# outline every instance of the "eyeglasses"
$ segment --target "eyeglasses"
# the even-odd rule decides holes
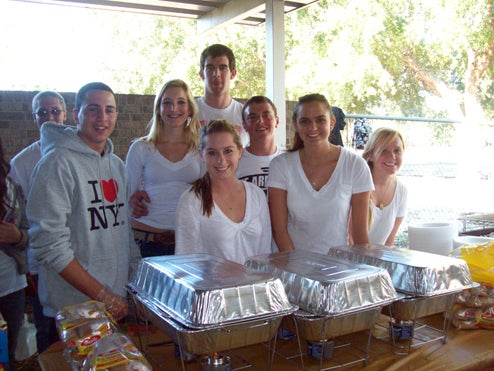
[[[55,108],[50,109],[52,110],[43,109],[45,108],[40,108],[36,113],[37,116],[42,117],[47,117],[50,113],[55,116],[61,115],[60,114],[65,111]]]

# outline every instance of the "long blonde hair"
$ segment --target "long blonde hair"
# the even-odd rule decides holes
[[[397,138],[401,140],[403,147],[403,151],[405,148],[405,143],[401,134],[401,133],[393,129],[384,127],[380,127],[373,132],[365,146],[362,156],[367,163],[372,173],[373,168],[373,164],[372,160],[379,157],[383,151],[387,148],[389,144]],[[372,191],[369,202],[369,216],[368,227],[372,226],[373,216],[371,204],[372,202]]]
[[[405,148],[405,143],[401,134],[401,133],[393,129],[384,127],[380,127],[373,132],[365,146],[362,156],[372,171],[373,169],[372,159],[378,158],[384,150],[391,142],[397,138],[401,140],[403,147],[403,151]]]
[[[167,89],[177,87],[184,90],[191,111],[190,118],[190,122],[186,125],[184,129],[186,141],[189,145],[189,150],[192,151],[198,148],[200,124],[198,117],[198,109],[195,100],[189,87],[183,80],[175,79],[165,83],[160,90],[159,94],[155,96],[153,116],[147,127],[149,131],[147,135],[143,138],[147,141],[151,142],[156,145],[159,142],[164,139],[164,124],[160,113],[161,101]]]

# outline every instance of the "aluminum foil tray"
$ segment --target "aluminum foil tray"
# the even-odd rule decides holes
[[[313,342],[317,342],[330,339],[336,337],[354,333],[371,329],[377,316],[381,311],[381,307],[370,308],[346,314],[346,315],[334,317],[322,316],[317,316],[305,311],[301,310],[296,311],[291,317],[297,322],[298,332],[303,339]],[[290,322],[289,317],[285,317],[282,326],[295,333],[296,329]]]
[[[431,296],[461,291],[474,286],[468,266],[464,260],[430,253],[400,248],[377,245],[369,246],[342,246],[330,248],[328,254],[334,257],[341,258],[354,263],[362,263],[386,269],[391,276],[393,284],[397,291],[414,296]]]
[[[445,312],[452,308],[453,308],[457,294],[458,293],[451,293],[447,294],[439,295],[429,297],[425,296],[408,297],[395,301],[390,305],[391,309],[391,313],[388,307],[384,307],[382,312],[395,318],[393,319],[406,321],[413,320],[435,314]]]
[[[259,271],[266,272],[280,278],[284,286],[290,301],[306,311],[316,315],[333,316],[341,315],[366,308],[385,305],[396,299],[397,294],[392,284],[391,278],[386,270],[367,265],[351,263],[325,255],[303,250],[295,250],[295,251],[281,252],[255,256],[248,259],[245,264],[249,267]]]
[[[269,274],[254,271],[240,264],[204,254],[189,254],[185,255],[159,256],[141,259],[136,276],[128,286],[182,324],[190,328],[202,328],[256,318],[260,319],[277,314],[281,314],[297,309],[288,300],[281,281]]]
[[[293,313],[293,311],[262,319],[254,319],[244,322],[201,329],[191,329],[177,322],[156,305],[128,287],[128,291],[130,292],[136,306],[136,310],[139,317],[145,318],[166,334],[183,349],[190,353],[198,355],[207,354],[228,350],[261,343],[269,341],[273,338],[282,320],[284,314],[288,314]]]

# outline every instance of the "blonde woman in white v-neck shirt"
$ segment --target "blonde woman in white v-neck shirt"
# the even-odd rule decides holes
[[[148,135],[133,142],[129,149],[126,159],[126,167],[128,174],[132,212],[132,225],[136,241],[140,248],[142,257],[174,254],[175,238],[176,211],[179,198],[204,172],[198,151],[199,122],[197,108],[189,87],[181,80],[172,80],[164,84],[155,99],[154,114],[149,126]]]
[[[370,243],[393,246],[396,234],[406,214],[408,191],[404,184],[397,179],[396,174],[401,168],[405,146],[402,135],[397,131],[393,129],[383,127],[376,130],[371,136],[366,146],[362,155],[367,162],[372,174],[375,190],[371,193],[370,212],[370,219],[371,223],[369,233],[369,239]]]

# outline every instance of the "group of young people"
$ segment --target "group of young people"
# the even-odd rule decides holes
[[[328,139],[336,121],[332,107],[322,94],[310,94],[299,98],[293,113],[292,122],[295,132],[291,148],[283,153],[275,143],[275,131],[279,123],[276,107],[268,97],[254,96],[242,105],[230,96],[230,82],[237,74],[233,52],[224,45],[216,44],[204,49],[200,61],[200,75],[204,82],[204,95],[196,100],[184,80],[172,80],[165,83],[155,98],[153,114],[146,135],[131,142],[125,163],[115,155],[109,137],[115,128],[118,114],[114,92],[104,83],[89,83],[77,91],[73,115],[76,126],[65,126],[66,108],[62,96],[52,92],[42,92],[33,99],[33,118],[40,128],[41,139],[17,155],[9,166],[1,151],[0,196],[3,201],[0,210],[0,310],[9,323],[9,340],[14,344],[22,318],[3,314],[14,312],[9,303],[24,301],[25,270],[13,269],[8,249],[28,252],[31,277],[36,277],[42,315],[37,321],[38,352],[57,339],[54,317],[59,308],[92,299],[101,300],[116,319],[128,314],[124,288],[141,257],[201,252],[243,263],[247,257],[275,251],[306,249],[325,253],[334,245],[375,243],[392,245],[406,208],[406,189],[395,176],[401,165],[404,148],[403,137],[392,129],[380,128],[372,134],[362,156],[351,149],[332,144]],[[28,241],[22,189],[27,196]],[[19,216],[12,218],[10,210],[16,210]],[[18,306],[16,315],[25,311]],[[11,196],[15,188],[18,196]]]

